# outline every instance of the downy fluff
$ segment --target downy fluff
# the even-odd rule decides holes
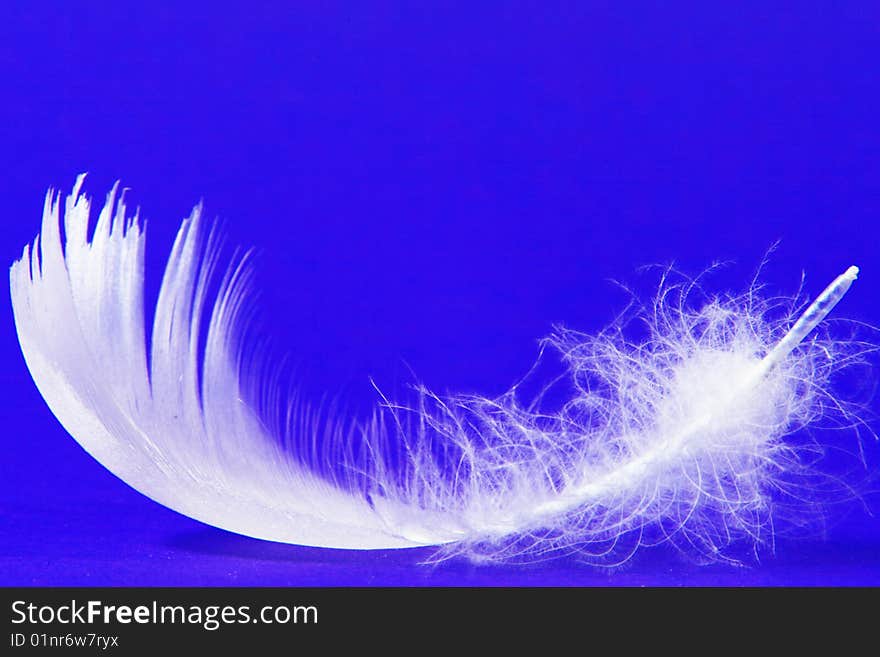
[[[369,422],[346,421],[315,412],[280,393],[276,373],[247,348],[249,265],[245,255],[220,263],[220,238],[196,209],[181,225],[167,264],[146,345],[144,297],[144,227],[112,189],[89,238],[90,199],[81,194],[82,175],[66,199],[51,190],[46,198],[41,233],[11,268],[11,293],[20,344],[33,378],[54,414],[82,447],[121,479],[157,502],[203,522],[251,537],[312,546],[367,549],[438,545],[437,558],[460,554],[499,560],[539,559],[572,551],[601,563],[621,563],[641,545],[669,542],[701,560],[735,559],[736,546],[771,544],[778,525],[805,522],[827,493],[820,469],[822,447],[809,436],[810,426],[858,425],[857,411],[836,398],[830,387],[835,373],[864,359],[873,346],[850,335],[835,336],[820,322],[856,278],[857,268],[849,268],[808,308],[792,299],[763,299],[756,284],[742,296],[707,297],[693,281],[663,282],[653,303],[635,313],[643,338],[622,318],[596,337],[561,328],[544,340],[545,351],[559,353],[565,372],[526,396],[522,382],[500,397],[437,395],[422,387],[406,402],[384,399]]]

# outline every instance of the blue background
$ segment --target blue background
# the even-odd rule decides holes
[[[148,220],[148,288],[154,293],[175,229],[194,203],[204,197],[209,215],[223,218],[232,243],[257,247],[260,292],[274,340],[291,348],[305,398],[338,397],[351,413],[362,413],[376,401],[367,376],[394,391],[411,379],[408,367],[431,388],[499,394],[531,365],[539,339],[556,322],[587,331],[600,330],[628,300],[609,278],[639,286],[638,266],[673,262],[694,274],[718,259],[734,263],[711,278],[713,288],[743,290],[770,244],[782,242],[762,275],[771,292],[794,293],[804,270],[807,290],[814,294],[849,264],[861,264],[864,273],[838,312],[878,325],[880,207],[880,16],[875,3],[749,2],[708,9],[697,3],[612,2],[386,3],[327,2],[200,4],[5,2],[0,10],[0,254],[9,265],[37,232],[46,187],[69,189],[78,171],[89,170],[86,191],[98,199],[120,178]],[[880,584],[880,520],[856,504],[837,510],[824,538],[778,542],[775,554],[751,569],[694,566],[663,549],[647,550],[620,571],[594,570],[567,559],[530,567],[419,566],[427,551],[365,553],[304,548],[255,541],[207,527],[150,502],[105,471],[67,436],[42,401],[20,357],[5,283],[0,308],[2,458],[0,467],[0,584],[305,584]],[[867,441],[869,468],[879,468],[876,443]],[[865,500],[876,513],[880,499],[870,493]]]

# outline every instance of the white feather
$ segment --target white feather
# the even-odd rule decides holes
[[[154,315],[149,349],[144,324],[144,232],[136,216],[128,219],[113,187],[89,239],[90,201],[80,193],[82,175],[64,204],[62,247],[60,194],[48,193],[40,235],[10,270],[12,298],[20,344],[33,378],[54,414],[85,450],[126,483],[160,503],[205,523],[257,538],[314,546],[366,549],[448,544],[442,555],[463,553],[506,559],[572,550],[612,560],[624,559],[639,545],[667,540],[709,558],[723,558],[726,548],[744,538],[757,544],[771,539],[780,499],[809,474],[808,448],[790,435],[843,407],[825,389],[832,372],[860,358],[872,346],[826,336],[804,341],[857,277],[853,267],[836,280],[792,328],[792,315],[769,319],[777,305],[755,295],[709,300],[699,309],[690,309],[687,290],[665,284],[646,319],[648,340],[631,344],[618,324],[595,338],[562,329],[546,341],[561,351],[567,370],[565,398],[554,410],[537,400],[522,402],[519,386],[496,400],[475,396],[439,397],[422,388],[413,405],[389,404],[366,424],[319,421],[289,401],[273,402],[279,394],[244,352],[243,337],[249,274],[246,257],[221,268],[217,233],[205,229],[199,206],[182,224],[168,261]],[[279,404],[283,415],[302,418],[270,430]]]

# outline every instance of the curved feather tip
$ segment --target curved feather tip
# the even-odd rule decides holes
[[[246,255],[221,266],[219,235],[202,220],[200,206],[183,222],[168,258],[147,345],[144,302],[144,231],[137,215],[129,216],[115,186],[110,192],[89,238],[90,200],[81,193],[82,175],[65,199],[51,189],[45,201],[41,232],[10,270],[12,301],[21,348],[33,378],[54,414],[82,447],[122,480],[161,504],[206,523],[252,537],[311,546],[364,549],[442,545],[437,558],[459,554],[503,560],[536,559],[573,551],[602,562],[620,563],[639,546],[667,541],[700,558],[731,559],[737,545],[769,544],[781,520],[802,521],[822,496],[816,465],[821,449],[804,429],[834,420],[857,424],[855,411],[829,393],[829,380],[840,369],[863,361],[873,344],[833,336],[820,324],[857,276],[852,266],[805,310],[790,299],[762,299],[755,286],[742,296],[702,299],[696,281],[672,284],[666,276],[654,303],[636,313],[648,335],[632,341],[622,319],[595,337],[560,328],[544,342],[560,354],[566,372],[526,400],[521,383],[500,397],[438,396],[421,387],[409,404],[383,403],[369,422],[346,422],[320,417],[281,395],[264,367],[245,348],[249,268]]]

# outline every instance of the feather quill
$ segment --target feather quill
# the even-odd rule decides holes
[[[693,286],[663,285],[652,307],[642,315],[649,337],[637,342],[628,340],[620,322],[595,337],[560,328],[544,342],[563,356],[562,402],[548,410],[544,394],[524,402],[518,385],[497,399],[471,395],[438,396],[421,387],[410,404],[385,403],[368,422],[340,422],[281,399],[270,374],[255,366],[244,344],[251,267],[245,254],[222,266],[219,234],[205,224],[199,205],[180,227],[165,269],[147,345],[144,300],[144,230],[137,215],[129,216],[114,186],[89,237],[91,207],[80,176],[65,199],[51,189],[46,198],[40,234],[10,270],[11,296],[21,348],[35,383],[58,420],[83,448],[118,477],[153,500],[202,522],[251,537],[312,546],[365,549],[442,545],[438,557],[461,554],[501,560],[534,559],[571,550],[604,562],[622,562],[641,545],[670,541],[691,555],[726,560],[731,545],[770,542],[786,501],[805,498],[815,447],[796,436],[834,414],[852,421],[851,410],[828,392],[829,379],[841,368],[862,360],[873,345],[815,330],[857,277],[858,268],[848,268],[796,320],[795,309],[773,320],[780,303],[760,298],[755,287],[744,296],[709,299],[696,310],[688,303]]]

